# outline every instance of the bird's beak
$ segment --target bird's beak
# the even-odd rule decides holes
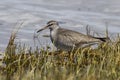
[[[37,33],[44,30],[48,28],[48,25],[38,30]]]

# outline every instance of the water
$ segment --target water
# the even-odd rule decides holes
[[[45,25],[47,21],[52,20],[62,21],[66,23],[62,24],[61,25],[60,23],[61,27],[70,29],[85,33],[85,26],[88,25],[89,25],[92,31],[95,32],[104,34],[105,30],[106,22],[108,26],[109,33],[112,34],[120,33],[120,1],[118,0],[1,0],[0,3],[0,51],[4,51],[6,46],[7,46],[9,38],[14,27],[18,24],[22,22],[24,22],[24,24],[20,30],[19,31],[16,42],[21,42],[23,45],[24,43],[28,46],[34,46],[34,42],[33,38],[34,32],[38,29],[39,29]],[[51,44],[49,38],[44,38],[40,36],[39,38],[41,45]],[[49,34],[49,31],[47,30],[42,32],[38,35]],[[38,41],[37,43],[36,41],[36,45],[39,45]]]

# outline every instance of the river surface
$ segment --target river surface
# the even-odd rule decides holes
[[[0,51],[4,51],[8,43],[11,33],[15,27],[15,26],[19,26],[19,24],[23,23],[16,37],[16,43],[19,43],[24,44],[27,46],[33,46],[31,47],[46,45],[51,45],[51,42],[49,38],[42,37],[43,34],[49,34],[49,30],[46,30],[40,33],[39,34],[39,42],[37,39],[33,39],[34,34],[36,31],[37,30],[46,25],[46,23],[50,20],[55,20],[63,22],[63,24],[60,24],[61,27],[73,30],[84,33],[84,35],[86,30],[85,26],[88,25],[89,25],[90,29],[91,29],[92,33],[98,33],[104,35],[106,27],[107,25],[108,27],[108,28],[110,36],[115,34],[120,33],[120,0],[1,0],[0,3]]]

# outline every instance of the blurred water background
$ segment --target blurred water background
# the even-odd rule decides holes
[[[49,30],[44,31],[39,34],[39,38],[41,45],[36,40],[36,44],[34,46],[34,42],[33,35],[34,37],[34,32],[42,27],[50,20],[55,20],[64,22],[64,24],[60,24],[61,27],[70,29],[75,30],[80,32],[85,33],[86,29],[85,26],[88,24],[91,30],[91,31],[99,33],[103,35],[104,35],[106,27],[107,26],[108,26],[109,34],[111,35],[115,35],[118,33],[120,33],[120,0],[1,0],[0,3],[0,51],[4,51],[8,43],[11,33],[15,26],[23,22],[24,22],[22,27],[19,31],[17,35],[17,38],[16,43],[21,43],[26,45],[27,46],[32,46],[34,47],[38,45],[40,46],[43,45],[51,45],[49,38],[45,38],[40,35],[47,34],[49,34]]]

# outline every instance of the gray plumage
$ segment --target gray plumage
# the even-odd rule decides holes
[[[83,34],[78,32],[66,29],[59,27],[59,25],[57,21],[54,21],[52,20],[48,22],[46,27],[43,28],[37,31],[38,32],[39,32],[47,28],[51,29],[50,30],[50,37],[52,42],[56,47],[57,48],[62,50],[66,50],[69,51],[73,49],[73,48],[77,48],[81,47],[85,45],[88,45],[97,43],[106,41],[106,38],[102,38],[94,37],[86,35]]]

